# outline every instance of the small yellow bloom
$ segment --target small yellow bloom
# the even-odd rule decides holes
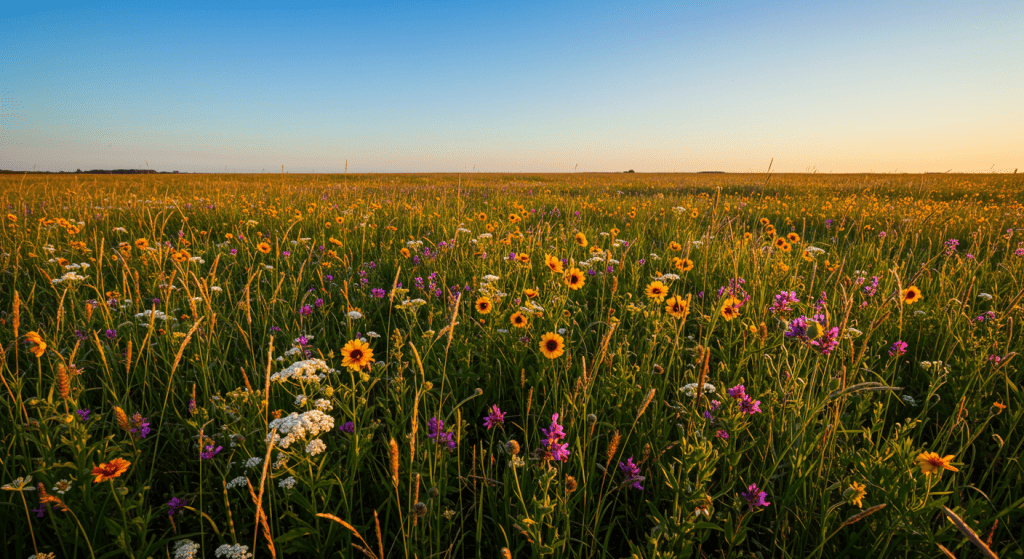
[[[944,457],[940,457],[936,452],[923,452],[917,456],[916,461],[924,474],[929,475],[936,473],[941,474],[943,470],[949,470],[955,472],[959,470],[950,465],[955,455],[948,455]]]

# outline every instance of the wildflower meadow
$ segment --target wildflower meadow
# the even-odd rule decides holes
[[[37,559],[319,557],[416,558],[1023,557],[1024,483],[1020,360],[1024,289],[1024,175],[672,175],[622,173],[541,175],[0,175],[0,548],[2,557]]]

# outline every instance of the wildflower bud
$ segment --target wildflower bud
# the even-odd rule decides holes
[[[664,372],[664,368],[659,365],[655,364],[653,368],[653,372],[656,374],[661,374]]]
[[[566,476],[565,485],[566,491],[570,493],[575,491],[578,487],[578,484],[576,480],[573,476]]]
[[[428,508],[426,504],[422,502],[416,502],[413,507],[413,511],[416,517],[419,518],[424,516],[428,513]]]
[[[500,555],[501,559],[512,559],[512,554],[511,552],[508,548],[504,547],[500,549]]]
[[[329,398],[333,396],[334,392],[334,391],[333,387],[327,386],[322,391],[325,397]]]
[[[505,448],[508,453],[514,455],[518,455],[520,451],[520,446],[517,441],[511,440],[506,443]]]
[[[422,387],[424,391],[428,391],[432,389],[433,385],[431,381],[427,381],[423,383]]]
[[[437,498],[439,495],[439,491],[437,487],[430,487],[432,488],[428,489],[427,494],[429,498]]]
[[[587,416],[587,420],[588,424],[592,426],[596,424],[598,417],[594,414],[588,414]]]
[[[120,407],[115,407],[114,414],[115,412],[115,418],[118,424],[123,430],[130,431],[131,427],[128,417],[124,410]]]
[[[478,396],[482,395],[483,393],[483,389],[481,388],[476,388],[475,391],[475,395]]]

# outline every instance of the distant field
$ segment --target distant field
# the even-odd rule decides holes
[[[1024,274],[1024,175],[622,174],[510,175],[0,175],[0,485],[0,544],[7,557],[323,557],[794,557],[1022,557],[1024,412],[1020,363]]]

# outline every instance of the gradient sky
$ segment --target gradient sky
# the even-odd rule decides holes
[[[0,169],[29,170],[148,168],[163,171],[333,172],[363,172],[504,171],[764,171],[772,158],[774,171],[862,172],[1007,171],[1024,167],[1024,2],[818,2],[765,5],[748,2],[458,2],[287,3],[176,2],[174,7],[152,7],[139,2],[83,5],[37,0],[0,11]]]

